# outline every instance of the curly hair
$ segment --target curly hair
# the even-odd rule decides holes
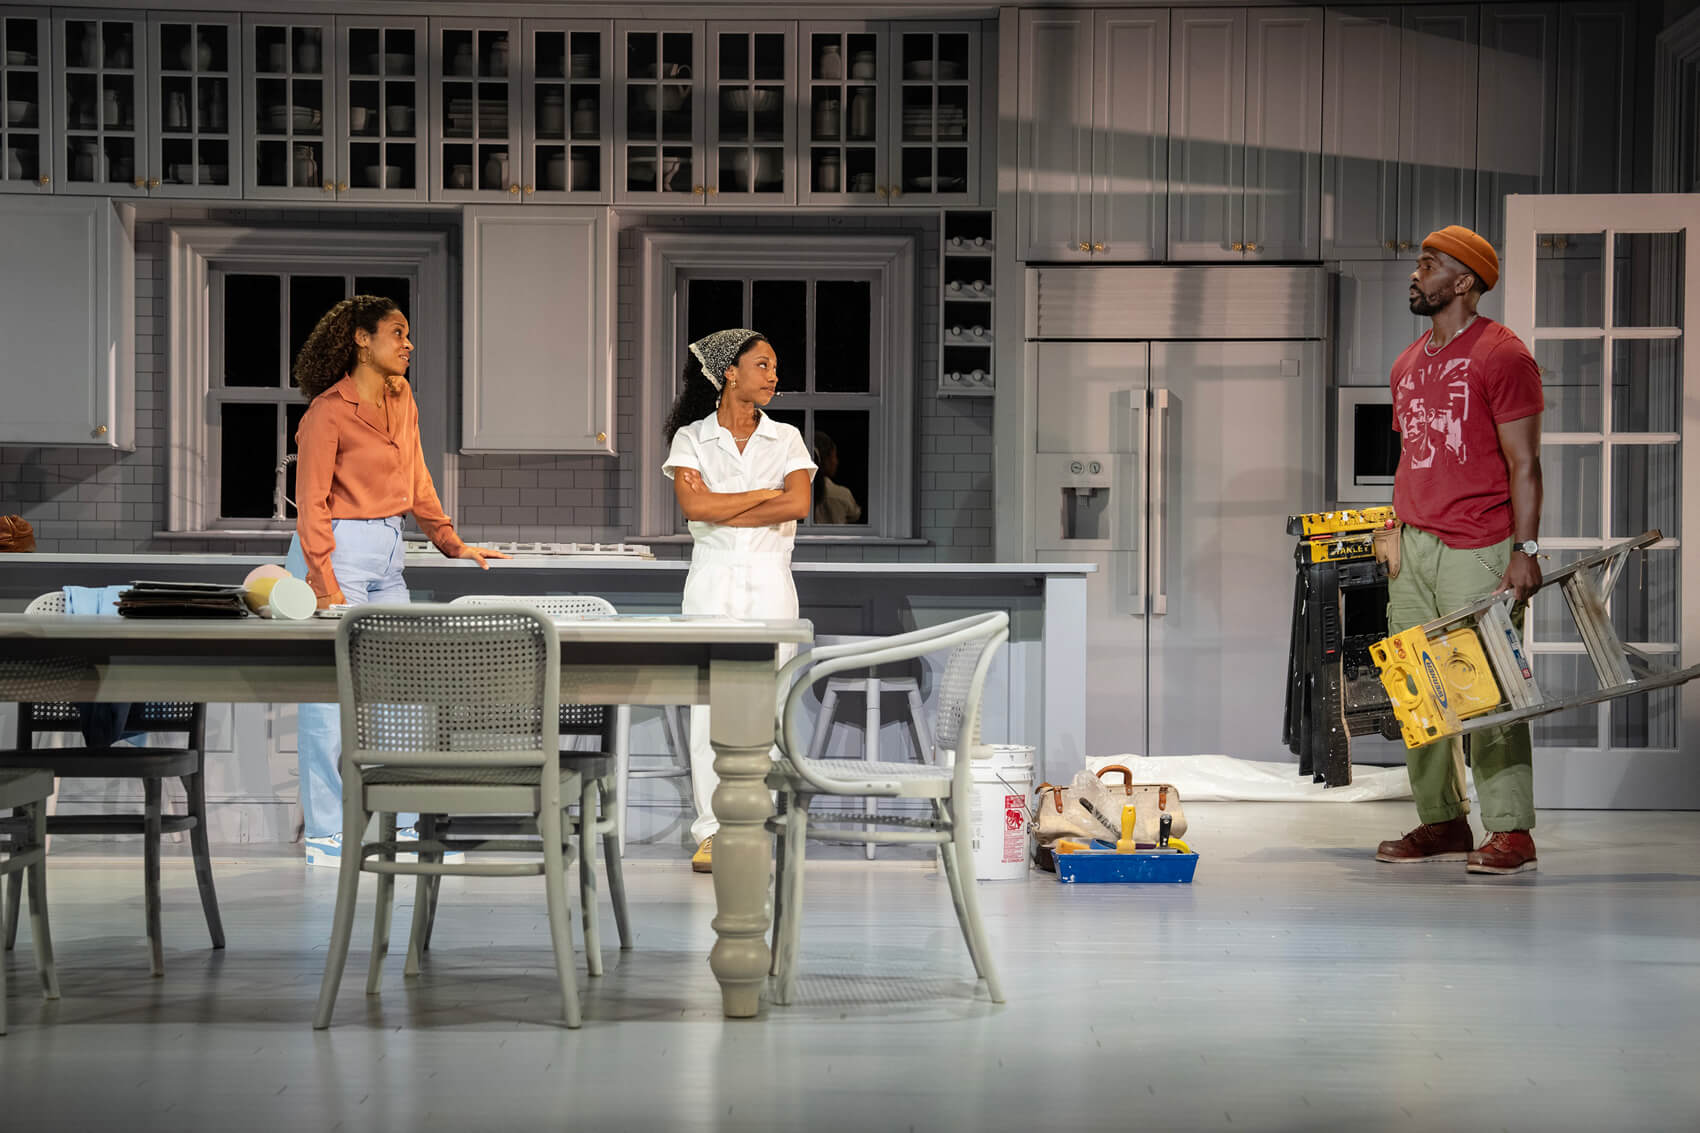
[[[721,395],[703,374],[695,356],[687,351],[687,361],[681,379],[681,389],[664,425],[664,438],[669,444],[678,430],[715,412]],[[738,347],[735,359],[741,359],[756,343],[769,343],[763,334],[754,333]]]
[[[357,360],[356,329],[376,334],[380,321],[400,308],[392,299],[371,295],[357,295],[338,302],[319,321],[299,352],[293,368],[294,378],[304,397],[310,402],[354,370]]]

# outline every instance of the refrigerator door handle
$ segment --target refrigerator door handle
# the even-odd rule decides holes
[[[1145,403],[1146,393],[1141,389],[1132,400],[1135,417],[1133,422],[1134,454],[1128,459],[1127,466],[1138,482],[1133,528],[1136,534],[1138,549],[1137,569],[1135,575],[1132,607],[1137,616],[1144,617],[1148,612],[1146,579],[1148,568],[1148,556],[1150,488],[1149,477],[1138,458],[1147,448],[1147,423],[1149,414]]]
[[[1159,616],[1167,613],[1165,554],[1166,548],[1168,435],[1170,392],[1167,388],[1153,388],[1151,395],[1152,405],[1149,443],[1150,457],[1147,481],[1150,485],[1148,509],[1149,537],[1141,546],[1149,546],[1150,613]]]

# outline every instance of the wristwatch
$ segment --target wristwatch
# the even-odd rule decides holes
[[[1538,555],[1540,548],[1538,542],[1534,540],[1527,540],[1514,545],[1514,550],[1521,551],[1532,558]]]

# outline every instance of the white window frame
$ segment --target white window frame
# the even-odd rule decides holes
[[[419,398],[421,443],[446,511],[455,515],[458,492],[458,459],[450,446],[449,406],[454,403],[450,357],[459,343],[447,316],[449,258],[447,233],[244,227],[185,223],[167,227],[167,532],[293,531],[295,520],[245,519],[221,521],[218,515],[218,429],[209,410],[214,383],[214,336],[222,333],[222,296],[213,295],[214,273],[273,272],[407,276],[414,280],[412,303],[416,352],[413,369],[423,393]]]
[[[872,278],[874,311],[884,320],[884,333],[873,340],[880,365],[880,407],[870,424],[870,459],[883,475],[870,478],[870,513],[876,521],[868,526],[799,528],[799,541],[828,543],[910,541],[914,537],[916,240],[910,235],[795,235],[776,242],[772,234],[689,233],[641,230],[638,237],[644,301],[639,344],[641,372],[635,446],[637,516],[641,537],[660,539],[677,536],[679,519],[676,500],[660,470],[667,451],[660,431],[675,397],[686,346],[679,294],[684,281],[694,275],[749,279]]]

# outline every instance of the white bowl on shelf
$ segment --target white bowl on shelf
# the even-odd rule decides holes
[[[409,76],[414,73],[415,65],[414,57],[408,53],[398,52],[388,52],[383,57],[385,73],[390,76]]]
[[[7,120],[9,125],[16,126],[32,119],[35,113],[35,102],[10,99],[7,103]]]
[[[643,90],[643,102],[649,109],[658,109],[664,112],[673,112],[683,106],[689,91],[688,87],[676,85],[646,86]]]
[[[930,80],[933,75],[933,61],[929,59],[910,60],[905,66],[905,78],[915,80]]]
[[[386,166],[370,165],[365,168],[368,185],[377,188],[396,188],[401,187],[403,170],[400,166]]]
[[[34,65],[34,59],[30,52],[14,49],[6,51],[6,64],[16,66],[27,66]]]

